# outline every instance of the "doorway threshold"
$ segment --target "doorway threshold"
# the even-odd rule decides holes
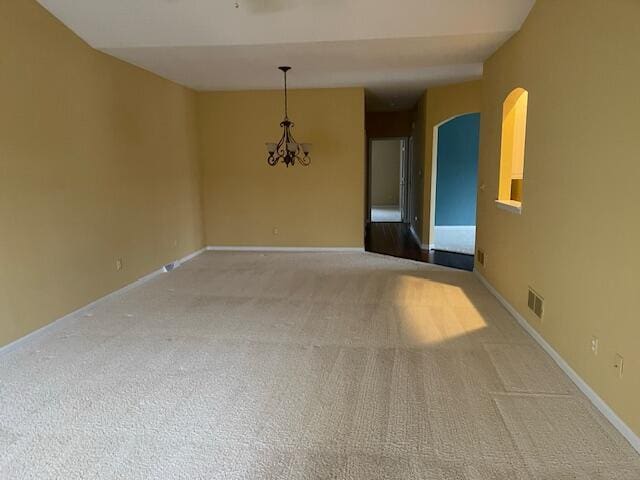
[[[409,224],[385,222],[387,223],[369,223],[366,229],[365,250],[375,253],[453,268],[468,271],[473,271],[474,265],[474,256],[465,254],[436,250],[423,250],[412,234]]]

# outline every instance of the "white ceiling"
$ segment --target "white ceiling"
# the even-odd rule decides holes
[[[364,86],[367,90],[368,108],[378,110],[410,108],[424,89],[433,85],[476,78],[482,75],[482,62],[520,27],[535,0],[236,0],[213,0],[38,0],[51,12],[92,46],[184,85],[200,90],[280,89],[282,80],[277,65],[288,64],[294,67],[290,77],[292,88],[352,86]]]

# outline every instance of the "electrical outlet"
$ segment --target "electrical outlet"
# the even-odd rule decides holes
[[[624,358],[619,354],[615,354],[615,359],[614,368],[617,369],[619,378],[622,378],[624,373]]]
[[[179,243],[178,239],[174,239],[173,244],[174,247],[178,247]]]
[[[116,262],[116,271],[121,271],[123,268],[123,264],[122,259],[117,259]]]
[[[276,226],[274,229],[273,227],[273,235],[277,235],[275,236],[279,235],[279,230]]]
[[[598,355],[599,345],[599,340],[597,337],[593,336],[591,342],[591,350],[594,355]]]

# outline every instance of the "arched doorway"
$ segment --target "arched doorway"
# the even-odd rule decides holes
[[[469,113],[449,119],[434,128],[434,155],[433,159],[431,224],[432,240],[431,245],[432,249],[473,255],[475,247],[478,157],[480,113]]]

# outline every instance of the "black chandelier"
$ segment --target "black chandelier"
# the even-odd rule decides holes
[[[282,161],[286,166],[293,165],[297,162],[304,166],[308,166],[311,163],[310,150],[311,145],[307,143],[297,143],[294,138],[291,130],[295,124],[288,119],[287,73],[292,68],[287,66],[278,67],[284,74],[284,93],[285,113],[284,120],[280,123],[280,127],[283,128],[283,133],[279,143],[266,143],[268,154],[267,162],[270,166],[274,166]]]

